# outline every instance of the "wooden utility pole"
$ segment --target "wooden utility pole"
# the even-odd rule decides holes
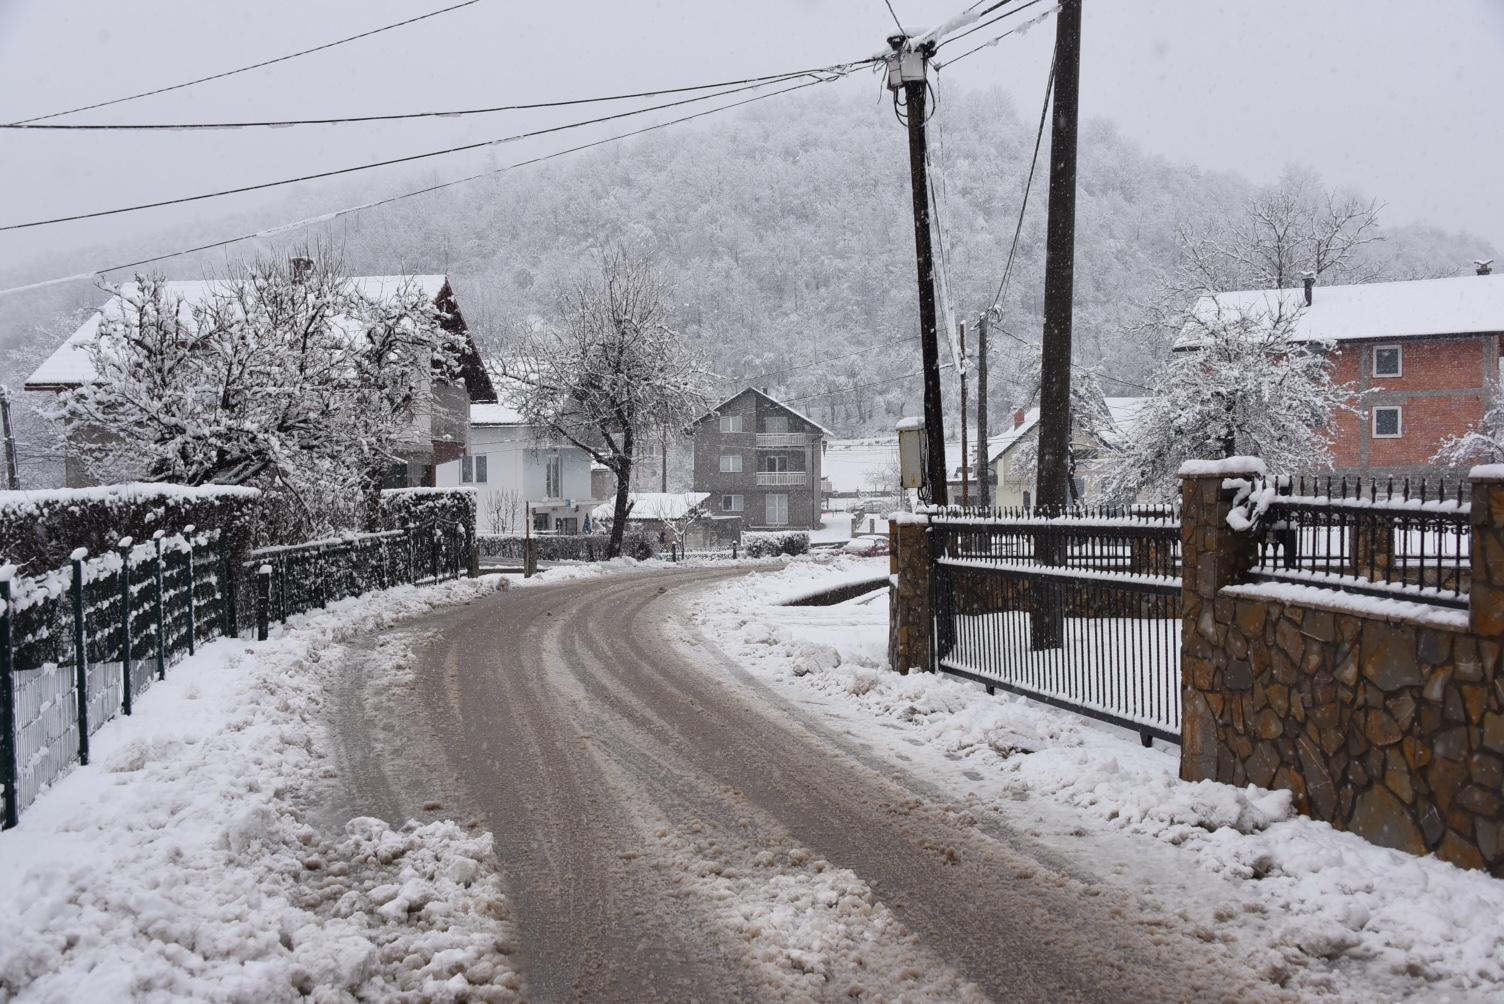
[[[968,406],[966,362],[966,327],[964,321],[959,321],[958,326],[959,358],[957,362],[959,371],[960,411],[961,499],[961,506],[970,506],[969,474],[970,462],[967,432],[967,414]]]
[[[991,505],[990,486],[990,472],[988,464],[988,445],[989,439],[987,389],[987,366],[988,340],[991,310],[983,311],[978,321],[977,346],[977,398],[976,413],[977,435],[977,453],[976,468],[978,480],[978,505],[984,507]]]
[[[17,457],[11,419],[11,405],[9,388],[0,386],[0,423],[3,423],[3,431],[6,471],[6,483],[9,490],[19,490]]]
[[[661,446],[660,451],[661,473],[661,492],[667,494],[667,476],[668,472],[667,467],[668,460],[667,455],[668,432],[666,424],[661,431]]]
[[[928,62],[934,51],[931,43],[914,52],[904,51],[909,41],[905,36],[897,35],[888,39],[901,72],[898,84],[904,94],[903,110],[907,119],[920,317],[924,400],[923,404],[927,449],[926,475],[931,504],[948,505],[947,477],[938,344],[937,314],[926,153],[927,77]],[[890,87],[895,83],[890,74]]]
[[[1078,103],[1081,30],[1081,0],[1062,0],[1057,16],[1046,262],[1045,269],[1044,325],[1041,366],[1040,423],[1036,491],[1037,504],[1047,511],[1059,512],[1066,507],[1069,472],[1070,396]]]

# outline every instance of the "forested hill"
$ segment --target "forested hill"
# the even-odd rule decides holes
[[[917,343],[895,341],[917,331],[914,254],[905,135],[887,102],[867,94],[770,103],[693,128],[663,131],[585,154],[399,203],[338,224],[346,267],[355,272],[447,271],[473,329],[501,333],[510,321],[551,312],[559,285],[589,267],[594,248],[619,243],[651,251],[676,286],[683,326],[709,343],[728,390],[745,381],[768,387],[842,434],[878,433],[918,406],[917,380],[891,380],[918,367]],[[1112,377],[1140,382],[1159,348],[1128,333],[1157,287],[1155,275],[1173,263],[1175,227],[1198,227],[1235,213],[1252,189],[1237,175],[1208,172],[1148,155],[1108,124],[1096,122],[1081,131],[1076,288],[1078,361],[1105,361]],[[933,129],[948,269],[957,313],[974,314],[994,297],[1013,232],[1037,122],[1024,120],[1001,93],[947,93]],[[1023,340],[1038,341],[1048,165],[1042,157],[1006,306],[1005,327]],[[1390,231],[1377,251],[1390,275],[1451,274],[1489,249],[1477,238],[1414,227]],[[0,315],[0,337],[12,346],[57,317],[55,297],[14,300]],[[999,337],[994,405],[1009,405],[1006,372],[1016,364],[1023,345]],[[220,221],[195,234],[151,239],[145,247],[171,246],[176,237],[220,236],[228,226]],[[198,276],[206,266],[178,258],[168,274]],[[1135,394],[1130,385],[1107,383],[1108,393]],[[78,288],[77,303],[98,297]]]

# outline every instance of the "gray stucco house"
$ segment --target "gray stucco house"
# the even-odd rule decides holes
[[[748,387],[705,414],[686,430],[693,440],[694,491],[709,493],[706,505],[717,516],[740,516],[749,529],[820,528],[821,464],[825,440],[832,434],[816,422],[760,390]]]

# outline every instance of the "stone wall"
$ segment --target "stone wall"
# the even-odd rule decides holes
[[[1481,480],[1473,486],[1473,608],[1466,613],[1416,604],[1394,604],[1380,617],[1342,593],[1312,589],[1276,599],[1245,581],[1253,560],[1252,541],[1225,524],[1231,499],[1219,475],[1184,479],[1184,581],[1182,777],[1288,789],[1300,811],[1381,844],[1504,875],[1504,624],[1504,484]]]
[[[911,669],[928,670],[932,668],[930,649],[932,621],[930,589],[931,561],[930,539],[922,522],[910,517],[890,520],[890,568],[895,580],[889,591],[890,607],[890,629],[889,650],[890,668],[905,675]]]

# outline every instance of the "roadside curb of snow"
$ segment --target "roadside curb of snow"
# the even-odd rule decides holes
[[[491,835],[471,835],[448,820],[394,827],[374,818],[354,818],[336,835],[310,824],[310,797],[332,772],[325,729],[329,648],[413,614],[489,594],[505,584],[486,579],[387,590],[294,618],[264,644],[229,638],[206,645],[150,688],[133,717],[114,720],[94,737],[94,763],[74,770],[34,804],[18,828],[0,836],[9,909],[0,918],[0,997],[19,1000],[122,1000],[142,997],[239,1001],[328,1000],[514,1001],[521,990],[506,938],[508,906],[491,862]]]
[[[842,575],[840,564],[822,569],[795,569],[735,580],[708,590],[692,603],[692,614],[706,634],[747,669],[796,697],[812,693],[904,729],[913,741],[990,775],[989,787],[1006,800],[1046,799],[1082,813],[1083,824],[1145,835],[1188,854],[1190,863],[1253,897],[1272,936],[1265,975],[1283,984],[1293,972],[1324,961],[1364,961],[1414,988],[1496,991],[1504,984],[1504,934],[1496,920],[1504,911],[1504,882],[1436,860],[1389,850],[1294,813],[1289,792],[1179,780],[1175,757],[1124,740],[1062,712],[1009,695],[983,696],[978,685],[931,674],[896,675],[886,668],[886,605],[870,605],[865,611],[822,607],[804,631],[777,602],[795,590],[815,588]]]

